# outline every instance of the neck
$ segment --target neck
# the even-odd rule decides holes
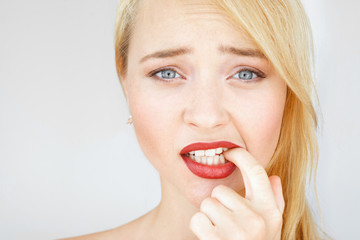
[[[149,213],[148,218],[148,233],[152,233],[149,235],[155,239],[173,239],[180,240],[187,239],[185,240],[197,239],[195,235],[192,232],[189,227],[191,217],[199,210],[194,206],[181,194],[171,184],[161,181],[162,193],[162,198],[160,203],[154,210]]]

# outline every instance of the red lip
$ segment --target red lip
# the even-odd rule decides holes
[[[225,141],[218,141],[216,142],[211,142],[207,143],[205,142],[201,142],[195,143],[188,145],[182,149],[180,153],[181,155],[184,154],[188,153],[192,151],[199,150],[204,150],[217,148],[221,147],[226,148],[230,148],[241,147],[231,142]]]
[[[219,141],[217,142],[206,143],[202,142],[191,144],[183,148],[180,153],[185,163],[191,172],[196,175],[202,178],[212,179],[216,179],[225,178],[232,174],[236,167],[235,163],[230,162],[220,165],[213,166],[197,163],[185,154],[196,150],[201,150],[212,149],[221,147],[228,148],[241,147],[233,143],[225,141]]]

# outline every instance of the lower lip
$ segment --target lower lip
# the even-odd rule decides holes
[[[225,178],[232,174],[235,169],[236,169],[236,165],[234,163],[230,162],[229,162],[225,164],[213,166],[201,164],[194,161],[189,157],[183,154],[181,156],[185,162],[190,171],[194,174],[202,178],[213,179],[218,179]]]

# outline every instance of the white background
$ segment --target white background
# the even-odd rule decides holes
[[[109,229],[123,224],[141,215],[158,204],[160,197],[158,174],[147,161],[139,148],[131,126],[126,125],[128,111],[115,70],[113,44],[113,37],[116,8],[118,0],[97,1],[93,0],[32,0],[1,0],[0,7],[0,239],[8,240],[23,239],[53,239]],[[360,145],[360,44],[359,16],[360,0],[305,0],[305,5],[312,22],[316,43],[318,87],[322,114],[319,133],[320,161],[318,172],[318,188],[325,229],[334,239],[360,239],[359,220],[360,199],[358,174],[360,165],[359,149]]]

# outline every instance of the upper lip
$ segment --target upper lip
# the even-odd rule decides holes
[[[231,148],[240,147],[240,146],[231,142],[227,141],[218,141],[214,142],[199,142],[190,144],[184,147],[180,152],[181,155],[184,154],[188,153],[192,151],[201,150],[213,149],[222,147],[223,148]]]

